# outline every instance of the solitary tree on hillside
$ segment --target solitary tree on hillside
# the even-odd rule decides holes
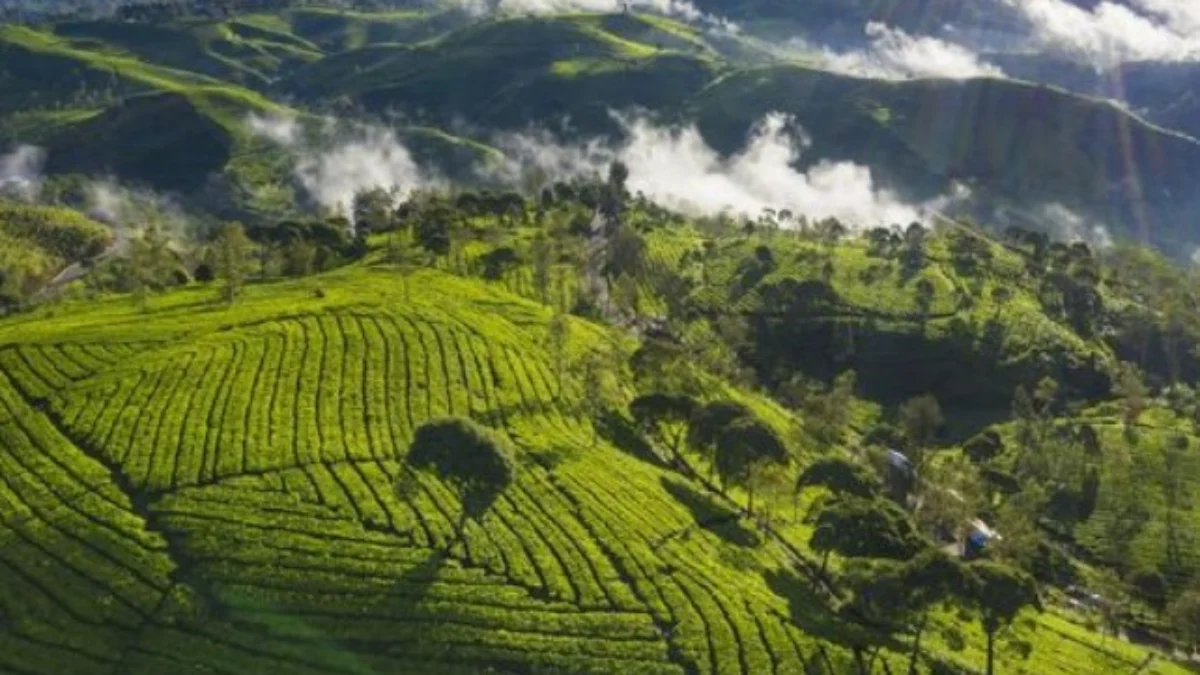
[[[456,418],[431,421],[418,428],[406,460],[413,467],[419,469],[432,469],[443,480],[455,487],[459,494],[463,507],[463,519],[470,517],[478,520],[514,478],[516,469],[513,453],[506,441],[490,430],[468,419]]]
[[[645,431],[650,433],[670,451],[672,459],[681,469],[685,464],[680,453],[681,445],[688,431],[688,424],[698,405],[696,401],[689,396],[655,392],[636,397],[630,404],[630,411],[638,425]]]
[[[1041,610],[1040,601],[1034,579],[1024,572],[998,563],[986,561],[977,561],[968,566],[972,581],[974,603],[979,612],[980,621],[986,636],[986,675],[994,675],[994,649],[995,637],[1000,630],[1010,625],[1024,608],[1031,606]]]
[[[146,309],[146,299],[151,289],[157,285],[164,274],[169,254],[166,239],[156,225],[150,224],[129,242],[129,284],[133,294],[133,302],[140,311]]]
[[[621,390],[622,358],[619,347],[612,344],[604,344],[585,353],[575,365],[579,374],[584,394],[580,401],[583,411],[592,423],[592,441],[593,447],[598,439],[598,424],[602,417],[618,406],[623,395]]]
[[[243,226],[236,222],[227,222],[220,227],[215,243],[215,258],[217,276],[222,280],[221,297],[226,303],[232,303],[240,293],[245,281],[252,244],[246,234]]]
[[[782,465],[788,462],[789,454],[778,434],[766,424],[753,418],[744,417],[736,420],[724,428],[717,437],[716,448],[716,469],[722,480],[722,486],[737,485],[745,487],[748,492],[747,512],[753,515],[753,501],[756,473],[768,464]]]

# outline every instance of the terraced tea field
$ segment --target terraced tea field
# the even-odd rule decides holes
[[[710,499],[694,487],[593,437],[589,422],[576,410],[581,391],[572,383],[560,397],[542,337],[541,308],[431,273],[422,280],[421,301],[404,306],[384,292],[378,302],[247,303],[249,309],[208,309],[209,319],[240,311],[237,323],[194,327],[183,334],[155,330],[168,322],[151,311],[130,341],[105,327],[45,332],[22,344],[7,333],[0,351],[0,504],[2,508],[0,670],[22,673],[195,672],[475,672],[482,669],[590,672],[800,672],[822,646],[788,620],[788,603],[768,587],[763,572],[782,570],[788,561],[781,547],[764,543],[739,547],[696,525],[692,510]],[[517,480],[478,522],[462,518],[457,496],[440,480],[405,469],[402,461],[415,429],[428,419],[468,415],[499,430],[524,451]],[[461,285],[476,292],[472,303],[444,303]],[[596,330],[575,330],[579,350]]]
[[[494,286],[425,270],[403,279],[387,269],[352,267],[303,281],[256,285],[232,308],[213,303],[213,289],[191,288],[154,298],[144,314],[122,298],[42,310],[0,324],[0,672],[24,674],[115,673],[390,673],[413,672],[781,673],[851,671],[853,632],[818,600],[795,570],[795,548],[756,530],[698,484],[621,449],[591,427],[578,375],[569,372],[560,389],[547,337],[550,310]],[[416,430],[428,420],[466,416],[501,433],[519,451],[516,478],[481,517],[469,517],[452,486],[403,462]],[[1035,661],[1000,655],[1015,671],[1048,665],[1056,672],[1093,672],[1102,665],[1137,667],[1142,652],[1114,653],[1042,630]],[[566,352],[573,358],[612,343],[600,327],[573,319]],[[957,666],[980,663],[980,638],[967,627],[968,650],[945,653],[931,637],[933,659]],[[872,662],[904,668],[902,643]],[[1160,660],[1146,672],[1171,672]]]

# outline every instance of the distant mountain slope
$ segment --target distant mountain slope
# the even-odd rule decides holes
[[[1190,177],[1200,170],[1200,143],[1183,135],[1166,132],[1115,106],[1050,88],[1002,80],[888,82],[858,79],[788,64],[752,67],[754,44],[725,35],[721,40],[670,19],[633,14],[498,18],[465,23],[462,14],[409,11],[372,14],[304,8],[215,20],[190,20],[159,26],[103,22],[64,24],[45,30],[11,26],[0,30],[0,47],[7,55],[0,77],[0,141],[40,142],[52,148],[52,171],[110,172],[168,189],[194,189],[215,174],[235,174],[232,203],[253,204],[256,182],[284,180],[279,159],[242,127],[248,113],[287,112],[272,100],[290,100],[297,109],[400,117],[423,127],[469,129],[484,142],[495,132],[537,126],[566,130],[575,138],[621,133],[610,111],[649,110],[665,123],[698,123],[707,143],[728,154],[741,147],[749,130],[768,112],[788,112],[814,140],[801,161],[850,160],[874,168],[879,182],[919,201],[948,192],[955,181],[969,185],[981,205],[1035,212],[1046,204],[1059,203],[1123,236],[1154,242],[1181,255],[1197,237],[1193,212],[1200,204],[1200,188]],[[1182,118],[1195,103],[1162,87],[1144,94]],[[154,147],[167,139],[187,139],[193,155]],[[450,146],[423,156],[462,157]],[[169,134],[134,138],[140,126]],[[179,125],[150,118],[180,112]],[[862,2],[845,11],[884,11]],[[137,94],[172,95],[165,98],[128,98]],[[87,152],[70,148],[85,139]],[[461,166],[440,168],[460,176]]]

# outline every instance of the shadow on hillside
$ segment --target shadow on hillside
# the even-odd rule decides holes
[[[727,543],[743,547],[754,547],[759,545],[762,540],[758,533],[744,525],[739,513],[715,501],[710,497],[683,483],[664,476],[661,480],[662,487],[681,504],[687,508],[699,527],[717,536]]]
[[[642,436],[630,421],[615,411],[608,410],[597,417],[593,422],[599,436],[610,444],[629,455],[658,467],[667,469],[667,466]]]
[[[839,645],[851,650],[858,650],[880,647],[891,649],[904,649],[903,645],[892,636],[847,619],[829,607],[828,601],[814,590],[812,582],[791,571],[772,571],[765,574],[768,586],[774,593],[787,600],[789,608],[789,618],[792,623],[810,636]]]

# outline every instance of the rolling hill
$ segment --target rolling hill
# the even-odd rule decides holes
[[[302,8],[216,19],[186,19],[154,25],[125,22],[76,22],[40,29],[8,26],[0,37],[0,45],[10,53],[0,74],[7,93],[0,100],[0,141],[42,143],[52,148],[50,168],[55,173],[109,174],[164,189],[193,193],[216,175],[223,187],[206,190],[202,199],[218,200],[210,210],[251,220],[278,213],[278,186],[289,183],[283,156],[244,131],[246,115],[314,111],[322,114],[386,116],[397,113],[410,124],[464,133],[487,145],[494,133],[540,126],[565,131],[571,139],[621,134],[611,111],[648,110],[664,123],[697,123],[707,143],[726,154],[739,150],[753,126],[771,111],[791,114],[813,140],[801,161],[848,160],[872,167],[879,182],[918,202],[948,193],[957,182],[970,186],[978,213],[991,217],[999,211],[1032,213],[1055,203],[1106,226],[1120,238],[1150,242],[1180,252],[1195,239],[1191,215],[1197,207],[1197,189],[1187,177],[1200,170],[1200,141],[1153,126],[1114,105],[1042,86],[1003,80],[885,82],[852,78],[788,63],[764,64],[750,42],[708,33],[664,18],[634,14],[504,18],[470,22],[459,14],[418,12],[369,13]],[[438,160],[436,170],[461,176],[461,142],[420,154]],[[168,137],[200,151],[194,159],[166,150]],[[150,132],[143,137],[130,137],[142,125]],[[86,151],[69,151],[87,138]]]
[[[581,672],[798,672],[808,668],[850,668],[854,630],[826,609],[802,574],[804,524],[771,535],[757,530],[722,497],[634,449],[583,412],[584,382],[569,374],[559,390],[546,334],[550,312],[495,285],[434,272],[357,265],[314,278],[255,286],[232,309],[215,308],[203,286],[156,298],[147,314],[118,298],[0,321],[0,460],[5,468],[0,583],[5,587],[2,667],[32,673],[245,671],[322,673],[530,671]],[[455,491],[435,476],[406,467],[404,455],[422,423],[444,416],[470,417],[499,431],[517,448],[517,478],[482,517],[465,519]],[[1011,672],[1090,672],[1143,658],[1133,647],[1103,647],[1061,618],[1040,619],[1030,658],[1000,656]],[[607,328],[573,318],[567,351],[577,354],[608,347]],[[928,656],[955,669],[980,660],[976,635],[964,651],[949,650],[933,637]],[[765,419],[788,425],[789,413],[750,392],[736,394]],[[1159,660],[1147,672],[1177,672]],[[880,654],[899,668],[900,653]]]

